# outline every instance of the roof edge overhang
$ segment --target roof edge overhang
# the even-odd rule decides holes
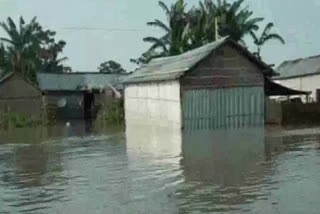
[[[268,78],[266,78],[265,81],[265,92],[267,96],[284,96],[301,95],[309,95],[312,93],[309,91],[302,91],[293,89],[282,85],[278,83],[276,83],[272,80]]]
[[[320,71],[316,72],[300,75],[296,75],[288,77],[276,77],[272,79],[274,80],[287,80],[296,78],[305,77],[312,76],[320,74]]]

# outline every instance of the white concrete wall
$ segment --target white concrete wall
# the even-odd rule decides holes
[[[180,92],[180,85],[179,81],[164,81],[166,82],[144,83],[134,84],[130,84],[125,87],[125,111],[126,123],[127,125],[140,124],[156,124],[162,126],[171,126],[181,127],[181,115]]]
[[[287,87],[294,88],[292,89],[307,91],[311,91],[312,93],[310,96],[311,102],[314,101],[316,101],[316,89],[320,89],[320,75],[318,74],[319,75],[314,75],[310,76],[295,78],[283,80],[281,80],[275,81]],[[306,99],[305,101],[306,96],[304,95],[302,96],[292,96],[295,97],[301,97],[301,98],[305,103]]]

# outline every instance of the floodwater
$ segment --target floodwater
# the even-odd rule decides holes
[[[235,213],[279,213],[283,214],[302,213],[320,213],[320,129],[284,131],[278,130],[266,130],[262,128],[243,129],[239,130],[197,131],[186,133],[169,128],[136,126],[128,127],[125,133],[122,129],[94,130],[80,124],[71,124],[71,127],[60,126],[49,128],[12,130],[0,134],[0,213],[44,213],[48,214],[63,213],[77,214],[98,213]]]

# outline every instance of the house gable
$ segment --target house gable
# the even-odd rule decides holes
[[[244,52],[244,51],[236,47],[231,43],[227,43],[210,54],[210,55],[200,62],[192,69],[181,79],[181,83],[183,87],[212,87],[216,88],[227,87],[254,86],[264,86],[264,79],[263,68],[257,63],[252,61]]]
[[[0,99],[15,99],[24,98],[41,97],[42,93],[38,88],[30,83],[23,79],[20,75],[14,73],[1,81],[0,86]]]

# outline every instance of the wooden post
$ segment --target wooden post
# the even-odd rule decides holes
[[[216,17],[215,20],[215,39],[218,40],[219,38],[219,28],[218,17]]]

